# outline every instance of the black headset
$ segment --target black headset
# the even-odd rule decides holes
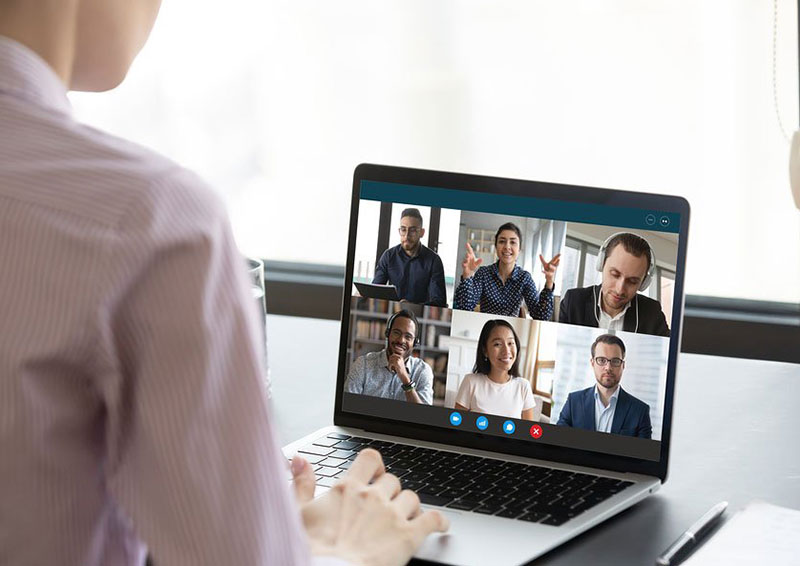
[[[414,324],[415,329],[414,336],[414,346],[418,346],[420,344],[419,325],[416,316],[409,310],[402,309],[394,313],[387,321],[384,335],[388,339],[393,324],[396,318],[401,317],[409,318]]]

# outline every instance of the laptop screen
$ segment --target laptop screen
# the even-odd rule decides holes
[[[617,191],[361,165],[356,171],[337,401],[337,413],[449,431],[450,435],[479,436],[502,451],[511,441],[656,462],[662,458],[662,445],[671,413],[672,382],[680,332],[685,241],[688,207],[682,199]]]

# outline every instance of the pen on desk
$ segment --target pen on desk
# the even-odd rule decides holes
[[[698,543],[711,529],[719,520],[728,506],[728,502],[724,501],[719,503],[713,507],[707,512],[686,531],[656,559],[656,566],[674,566],[680,562]]]

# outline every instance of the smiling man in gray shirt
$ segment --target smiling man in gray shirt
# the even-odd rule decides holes
[[[418,333],[418,323],[413,313],[407,310],[399,310],[388,319],[385,334],[387,340],[385,348],[378,352],[372,352],[358,358],[352,364],[345,385],[345,392],[406,401],[417,403],[432,404],[433,390],[433,371],[428,364],[412,355]]]

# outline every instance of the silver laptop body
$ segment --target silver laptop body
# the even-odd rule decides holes
[[[286,458],[307,449],[318,454],[302,453],[318,466],[326,461],[326,452],[338,456],[337,438],[345,439],[342,446],[353,447],[345,437],[391,443],[489,459],[491,464],[536,466],[624,482],[628,486],[558,526],[443,506],[429,506],[445,513],[452,524],[448,534],[430,536],[415,556],[438,563],[460,565],[522,565],[653,494],[666,479],[677,355],[679,350],[683,303],[683,284],[689,214],[687,201],[676,197],[374,165],[360,165],[355,171],[338,368],[334,424],[283,447]],[[578,394],[589,382],[581,355],[589,340],[605,331],[594,327],[551,320],[518,322],[538,329],[540,341],[548,331],[556,337],[555,360],[549,364],[537,358],[532,387],[550,408],[549,418],[539,411],[534,422],[511,415],[486,414],[493,428],[476,429],[479,411],[454,410],[454,393],[471,358],[457,362],[456,355],[465,356],[457,344],[475,342],[475,331],[459,331],[458,324],[477,326],[491,316],[486,313],[458,311],[453,304],[462,250],[458,249],[457,264],[444,267],[453,274],[447,307],[423,305],[418,322],[434,326],[414,349],[435,370],[433,404],[409,405],[406,401],[344,391],[353,360],[386,346],[382,337],[360,338],[364,331],[386,323],[381,302],[363,303],[353,285],[354,280],[368,281],[374,275],[357,263],[356,246],[367,237],[373,243],[375,222],[365,223],[369,210],[377,210],[378,240],[386,241],[387,224],[410,205],[423,210],[432,218],[439,218],[437,243],[473,236],[467,223],[497,222],[506,216],[530,227],[530,211],[535,211],[537,221],[563,222],[567,228],[560,243],[591,257],[605,233],[627,231],[647,237],[656,260],[665,259],[665,264],[647,267],[655,275],[666,263],[674,270],[660,273],[658,298],[669,324],[669,336],[647,336],[645,300],[641,298],[641,312],[637,311],[633,330],[615,332],[630,348],[621,384],[648,401],[652,438],[629,438],[632,428],[609,433],[590,430],[556,424],[564,417],[570,393]],[[317,497],[325,492],[335,478],[318,476]],[[444,216],[460,219],[458,231],[445,225]],[[507,416],[516,426],[512,434],[503,422]],[[405,306],[388,303],[386,315]],[[561,301],[569,288],[555,291]],[[447,356],[445,369],[435,356]],[[387,249],[397,244],[391,233]],[[566,317],[556,309],[552,319]],[[565,260],[558,269],[569,269]],[[671,301],[671,310],[662,306]]]

